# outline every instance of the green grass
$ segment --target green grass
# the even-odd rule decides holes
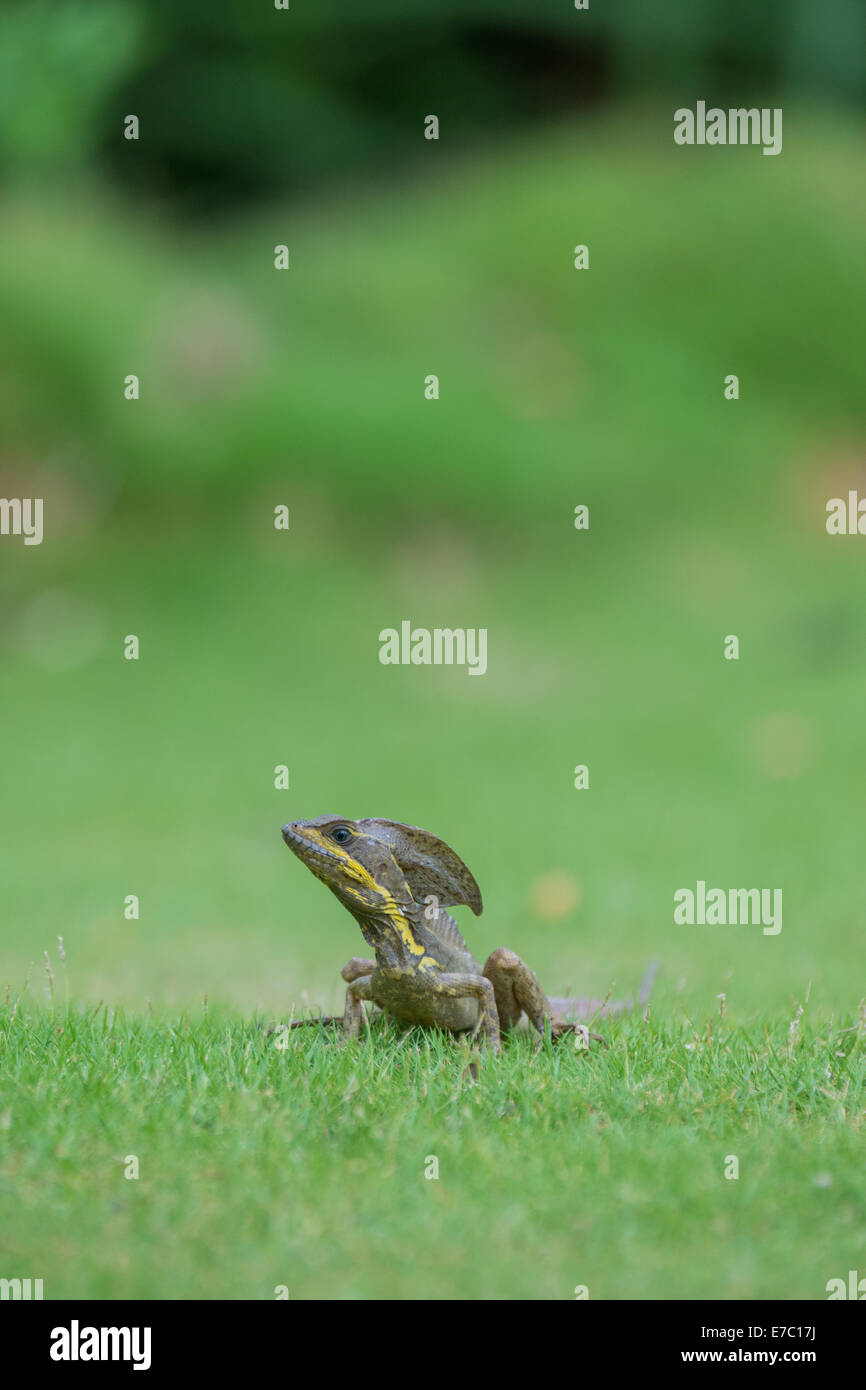
[[[791,1018],[687,1020],[677,1007],[607,1025],[611,1048],[582,1055],[569,1043],[547,1044],[537,1056],[526,1034],[507,1039],[500,1059],[445,1035],[375,1023],[366,1041],[344,1049],[319,1028],[292,1031],[284,1051],[256,1020],[203,1010],[173,1018],[138,1018],[111,1010],[18,1009],[0,1010],[4,1070],[2,1102],[3,1273],[45,1278],[45,1297],[269,1299],[284,1284],[293,1298],[573,1298],[575,1285],[588,1285],[590,1298],[824,1298],[826,1280],[862,1267],[866,1237],[862,1169],[866,1088],[863,1017],[791,1024]],[[739,1179],[723,1176],[730,1154],[739,1159]],[[123,1176],[129,1155],[138,1158],[139,1179]],[[438,1158],[438,1180],[424,1177],[430,1156]]]

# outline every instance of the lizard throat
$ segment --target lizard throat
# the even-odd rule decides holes
[[[364,937],[373,950],[380,967],[388,969],[428,970],[439,967],[439,963],[430,952],[418,932],[413,918],[416,914],[398,910],[395,904],[392,908],[374,912],[352,911]]]

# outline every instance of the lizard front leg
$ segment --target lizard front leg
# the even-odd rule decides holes
[[[478,1002],[478,1017],[472,1032],[474,1038],[480,1030],[495,1055],[501,1052],[500,1024],[494,988],[491,981],[483,975],[446,973],[439,976],[435,984],[437,994],[444,994],[452,998],[474,997]]]
[[[343,1037],[345,1041],[358,1039],[360,1030],[360,1024],[363,1013],[363,1007],[362,1000],[372,1000],[372,974],[366,974],[353,979],[347,990],[343,1021]]]
[[[303,1026],[342,1024],[344,1036],[358,1037],[361,1014],[361,999],[373,997],[368,993],[360,993],[357,998],[352,1000],[352,1011],[350,1015],[350,992],[347,992],[346,1012],[341,1018],[324,1015],[314,1018],[293,1021],[289,1026],[293,1029]],[[376,961],[364,958],[352,957],[341,970],[341,977],[348,983],[362,982],[370,977],[376,968]]]
[[[377,967],[376,961],[371,959],[352,957],[341,970],[341,976],[345,982],[350,983],[366,975],[371,975]]]

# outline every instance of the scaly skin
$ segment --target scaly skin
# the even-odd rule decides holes
[[[581,1027],[577,1020],[588,1017],[597,1003],[600,1012],[617,1013],[629,1005],[601,1006],[601,1001],[547,998],[533,972],[512,950],[495,949],[482,968],[471,954],[455,922],[442,905],[467,904],[477,916],[483,911],[480,890],[471,872],[447,844],[421,828],[375,819],[352,821],[342,817],[324,816],[310,821],[287,824],[282,832],[287,845],[334,894],[355,918],[376,959],[353,957],[341,972],[348,985],[342,1031],[347,1039],[358,1037],[365,999],[408,1023],[482,1034],[494,1052],[500,1052],[500,1033],[514,1028],[524,1012],[541,1036],[549,1026],[554,1037]]]

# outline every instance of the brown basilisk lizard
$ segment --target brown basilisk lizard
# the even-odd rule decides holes
[[[581,1021],[596,1012],[610,1016],[632,1006],[593,1000],[547,998],[534,973],[515,953],[503,947],[492,952],[483,967],[474,959],[453,918],[444,910],[447,905],[467,905],[478,916],[483,908],[477,881],[457,854],[443,840],[420,828],[380,819],[351,820],[331,815],[285,825],[281,831],[287,845],[334,894],[355,918],[376,959],[353,957],[340,972],[348,985],[342,1025],[346,1038],[358,1038],[365,999],[406,1022],[482,1034],[495,1053],[500,1050],[500,1033],[514,1028],[524,1012],[541,1035],[548,1026],[554,1036],[578,1030],[584,1039],[606,1040],[588,1032]],[[639,996],[648,994],[649,980]]]

